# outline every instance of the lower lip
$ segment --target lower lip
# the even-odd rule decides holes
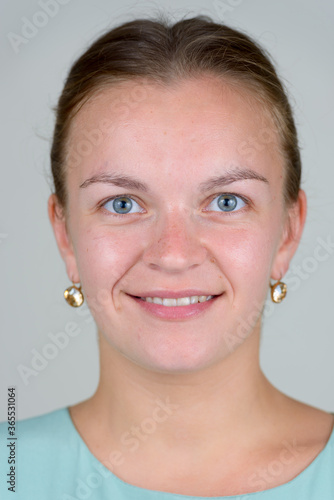
[[[158,304],[148,302],[136,297],[129,295],[129,297],[139,304],[144,310],[153,315],[160,318],[173,320],[185,319],[194,317],[199,315],[210,308],[223,294],[221,294],[207,301],[198,303],[185,306],[165,306]]]

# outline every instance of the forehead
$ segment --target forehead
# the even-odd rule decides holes
[[[90,166],[97,174],[101,165],[111,158],[115,162],[140,162],[140,158],[154,162],[158,161],[161,168],[163,164],[176,166],[187,165],[187,173],[195,163],[197,169],[202,165],[209,163],[214,166],[215,159],[224,160],[229,167],[236,162],[251,167],[259,168],[259,163],[270,165],[281,162],[278,147],[279,140],[276,129],[269,113],[249,92],[213,77],[207,77],[179,81],[163,86],[159,84],[141,80],[124,82],[102,89],[94,94],[73,119],[69,134],[68,149],[82,155],[81,170]],[[92,150],[88,155],[84,151],[84,142],[88,150]]]

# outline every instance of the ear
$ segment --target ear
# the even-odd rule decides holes
[[[285,223],[282,233],[282,235],[275,258],[273,263],[271,277],[274,280],[280,280],[286,273],[288,271],[290,262],[298,247],[301,238],[305,223],[307,211],[307,200],[305,192],[300,188],[297,201],[288,209],[287,208]]]
[[[52,225],[58,248],[66,266],[67,274],[70,280],[77,284],[80,280],[75,256],[66,221],[66,218],[64,210],[61,206],[56,195],[55,194],[51,194],[48,200],[48,213],[51,224]]]

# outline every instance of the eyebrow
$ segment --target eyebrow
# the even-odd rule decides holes
[[[233,168],[224,174],[210,178],[199,185],[199,192],[203,193],[222,186],[231,184],[231,183],[242,180],[257,180],[269,184],[269,181],[261,175],[250,169]],[[94,183],[104,183],[128,189],[134,189],[145,192],[150,192],[148,185],[133,177],[125,174],[109,173],[107,174],[97,174],[84,181],[79,187],[81,188],[85,188]]]
[[[81,188],[85,188],[92,184],[97,183],[105,183],[114,185],[119,187],[123,187],[129,189],[135,189],[140,191],[149,192],[149,187],[145,184],[139,180],[133,177],[127,175],[121,174],[114,174],[98,174],[91,177],[84,181],[79,187]]]
[[[263,176],[248,168],[244,169],[237,167],[226,172],[225,174],[213,177],[203,182],[199,186],[199,191],[202,193],[221,186],[224,185],[228,185],[234,182],[242,180],[257,180],[265,183],[269,185],[269,181]]]

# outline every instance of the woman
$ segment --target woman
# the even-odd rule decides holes
[[[20,485],[22,498],[170,499],[188,497],[288,499],[328,499],[334,497],[334,442],[333,415],[288,397],[270,384],[259,366],[261,318],[268,289],[275,304],[283,301],[287,291],[282,281],[301,238],[306,216],[306,195],[300,187],[301,163],[296,130],[289,102],[269,58],[248,36],[202,16],[169,25],[164,20],[138,20],[116,27],[96,41],[73,65],[59,100],[51,157],[55,191],[49,198],[48,213],[71,284],[64,293],[69,305],[77,307],[86,301],[98,328],[101,373],[98,389],[92,397],[76,405],[20,422]]]

